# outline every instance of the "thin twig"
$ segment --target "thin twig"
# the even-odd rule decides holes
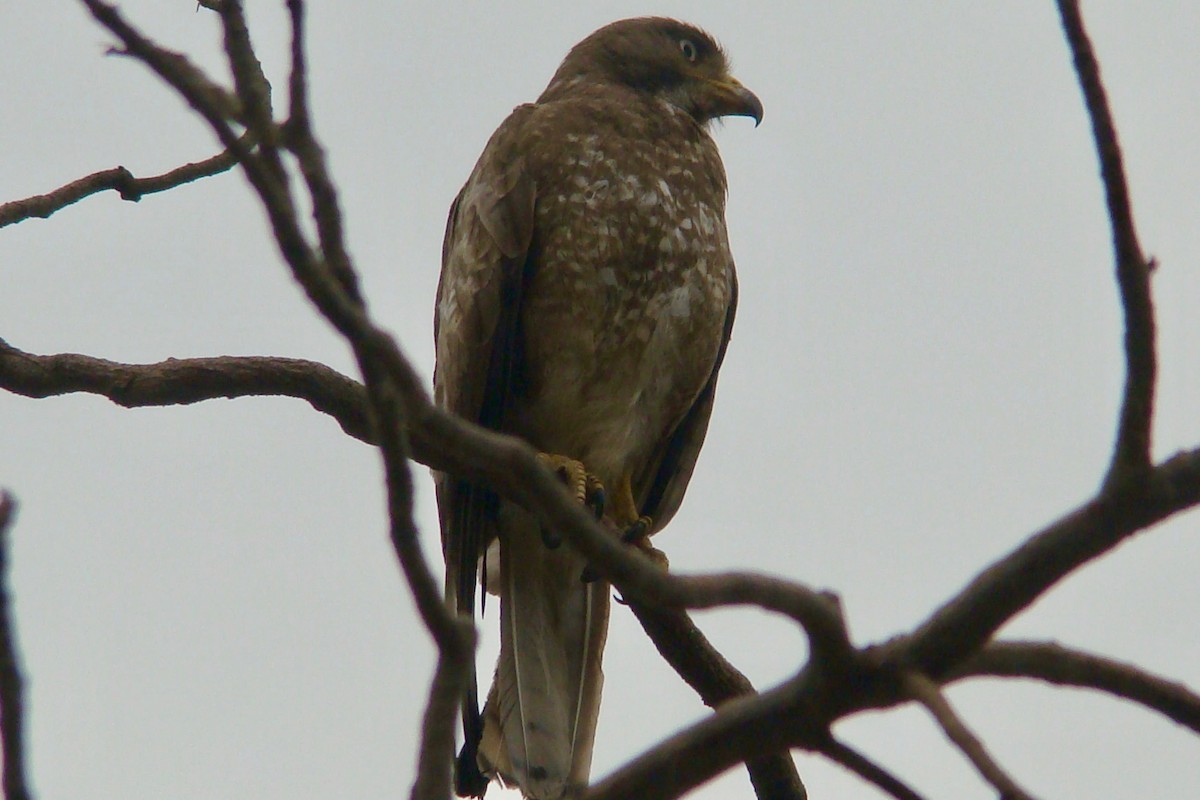
[[[1154,325],[1147,266],[1138,246],[1117,139],[1097,65],[1076,2],[1059,0],[1059,9],[1091,119],[1105,184],[1116,252],[1117,272],[1126,318],[1126,356],[1128,372],[1116,450],[1101,495],[1026,541],[1018,550],[981,573],[971,584],[937,611],[912,637],[909,660],[934,677],[984,644],[1004,622],[1031,603],[1062,577],[1163,516],[1163,506],[1175,505],[1173,478],[1162,479],[1172,470],[1161,468],[1150,475],[1150,434],[1155,374]],[[1173,460],[1187,474],[1192,466]]]
[[[338,327],[353,348],[363,374],[380,441],[388,487],[393,540],[420,614],[440,646],[459,646],[462,638],[461,627],[442,602],[441,590],[422,553],[411,518],[411,478],[408,465],[407,419],[404,409],[406,399],[388,367],[393,363],[403,364],[403,379],[414,382],[415,374],[390,337],[379,330],[367,316],[361,299],[337,280],[321,255],[326,242],[315,248],[307,243],[279,163],[274,149],[264,144],[261,153],[244,165],[269,215],[283,256],[320,311]],[[271,125],[269,99],[257,57],[253,53],[239,2],[224,2],[221,8],[229,60],[247,115],[259,129]],[[311,136],[310,129],[292,135]],[[308,168],[324,170],[323,163]],[[146,59],[152,67],[161,61]],[[380,348],[381,339],[390,346]],[[302,59],[295,66],[303,68]]]
[[[273,194],[273,206],[266,208],[269,214],[273,208],[288,206],[292,200],[285,184],[277,185],[278,175],[266,171],[247,142],[235,132],[230,120],[244,120],[245,112],[238,96],[216,82],[184,56],[159,46],[127,22],[116,6],[99,0],[80,0],[98,22],[122,42],[124,49],[112,51],[139,59],[176,90],[183,99],[206,120],[223,145],[234,154],[256,187],[262,185]],[[261,149],[270,149],[274,137],[270,134],[265,140],[260,136],[255,139]],[[287,246],[296,246],[296,242],[286,242]]]
[[[313,201],[313,213],[326,261],[348,295],[366,307],[358,280],[345,246],[343,225],[337,190],[329,175],[323,150],[313,132],[308,99],[307,65],[304,47],[304,27],[305,9],[302,0],[287,0],[292,26],[291,48],[292,66],[289,82],[289,119],[285,126],[287,134],[286,143],[294,151]]]
[[[902,683],[912,698],[923,705],[934,718],[950,741],[954,743],[987,782],[996,788],[1003,800],[1032,800],[1032,796],[1023,790],[993,759],[983,744],[962,721],[942,694],[937,684],[922,674],[910,672],[902,676]]]
[[[160,47],[126,22],[117,7],[102,0],[80,0],[97,21],[120,39],[125,49],[115,49],[109,52],[135,57],[144,62],[179,92],[192,107],[209,121],[224,146],[234,152],[240,162],[245,162],[250,153],[248,146],[242,143],[228,122],[241,119],[243,115],[239,99],[225,88],[208,77],[206,73],[183,55]]]
[[[224,46],[243,114],[242,120],[250,130],[255,132],[263,144],[262,153],[264,160],[270,162],[278,177],[283,178],[284,169],[278,158],[275,148],[278,130],[274,122],[271,97],[272,90],[253,48],[244,16],[242,0],[225,0],[215,9],[221,18],[224,35]]]
[[[1200,734],[1200,696],[1183,684],[1150,673],[1134,665],[1066,647],[1053,642],[1004,641],[990,643],[972,657],[947,674],[946,681],[975,677],[1008,677],[1033,678],[1057,685],[1093,689],[1135,702],[1158,712]]]
[[[1118,138],[1097,61],[1076,0],[1057,0],[1065,36],[1072,53],[1075,68],[1090,118],[1104,184],[1113,240],[1117,277],[1125,318],[1125,351],[1127,372],[1116,444],[1106,483],[1110,485],[1149,468],[1151,461],[1151,438],[1156,374],[1155,323],[1150,282],[1150,269],[1138,242]]]
[[[32,218],[48,218],[56,212],[93,194],[109,190],[116,191],[123,200],[137,202],[144,196],[164,191],[230,170],[238,161],[237,155],[230,149],[201,161],[189,163],[159,175],[139,179],[123,166],[97,172],[74,181],[47,193],[0,204],[0,228]],[[249,146],[250,139],[243,137]]]
[[[16,502],[8,491],[0,491],[0,734],[2,738],[3,774],[2,782],[5,800],[27,800],[32,796],[27,781],[24,742],[24,688],[12,617],[11,596],[8,585],[8,571],[9,529],[16,512]]]
[[[839,740],[830,737],[828,743],[819,749],[822,754],[898,800],[925,800],[921,795],[883,767]]]

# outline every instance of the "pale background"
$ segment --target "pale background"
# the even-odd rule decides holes
[[[1107,223],[1087,121],[1051,2],[646,3],[312,2],[310,43],[315,116],[342,194],[351,246],[373,308],[426,376],[432,371],[431,314],[445,211],[490,133],[514,105],[536,97],[571,44],[609,20],[648,12],[683,17],[713,31],[767,109],[762,127],[734,118],[716,131],[730,178],[729,229],[741,276],[741,306],[707,445],[683,510],[659,541],[679,572],[760,569],[840,593],[858,643],[909,630],[978,570],[1094,492],[1109,453],[1123,371]],[[23,502],[12,549],[15,609],[29,681],[33,780],[41,798],[384,798],[407,794],[432,655],[386,541],[378,457],[300,401],[262,398],[131,412],[89,395],[36,401],[0,393],[0,481]],[[0,336],[31,352],[80,352],[123,361],[229,354],[296,355],[353,371],[346,348],[309,307],[277,259],[260,210],[234,172],[130,205],[110,194],[0,232]],[[1196,324],[1200,252],[1200,3],[1084,3],[1122,136],[1144,248],[1162,263],[1155,279],[1162,359],[1156,456],[1200,443],[1200,336]],[[110,40],[75,3],[10,0],[0,8],[0,199],[22,198],[118,163],[146,176],[216,152],[207,128],[137,62],[103,56]],[[949,697],[1020,782],[1044,797],[1181,798],[1200,796],[1200,740],[1158,716],[1103,696],[1008,681],[961,685]],[[1149,532],[1070,578],[1002,633],[1048,638],[1134,662],[1200,688],[1200,515],[1193,513]],[[661,660],[626,610],[615,608],[594,774],[603,775],[706,711]],[[836,731],[934,798],[994,797],[919,710],[909,708],[846,720]],[[803,639],[786,622],[742,610],[697,616],[717,644],[762,687],[789,675],[804,659]],[[215,70],[221,64],[216,18],[187,1],[141,0],[124,8],[157,39]],[[282,3],[253,0],[250,17],[260,53],[282,99],[287,49]],[[880,796],[838,768],[802,754],[797,761],[814,800]],[[422,468],[419,524],[431,558],[438,553],[433,495]],[[739,768],[695,795],[704,798],[746,797],[751,789]]]

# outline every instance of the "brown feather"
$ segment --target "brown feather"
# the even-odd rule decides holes
[[[707,34],[676,20],[649,18],[613,23],[574,47],[536,104],[519,106],[493,135],[454,204],[447,224],[435,322],[435,400],[472,423],[521,436],[543,451],[577,459],[611,488],[632,480],[639,508],[655,518],[655,531],[670,521],[682,499],[706,432],[736,306],[736,281],[724,223],[726,177],[715,145],[705,129],[710,119],[731,113],[762,117],[759,100],[729,76],[725,55]],[[486,775],[517,784],[527,797],[554,800],[587,784],[602,681],[601,658],[608,617],[608,584],[580,584],[584,562],[567,547],[546,550],[536,520],[483,487],[440,474],[437,478],[449,603],[463,614],[474,610],[480,556],[495,538],[500,541],[500,575],[484,577],[501,588],[501,656],[481,720],[473,683],[463,704],[465,742],[455,786],[461,793],[482,794]]]
[[[737,303],[737,282],[734,276],[722,343],[708,381],[680,423],[665,441],[657,456],[647,463],[647,468],[635,483],[635,499],[641,514],[652,519],[654,527],[652,533],[662,529],[669,523],[678,509],[691,478],[698,455],[704,441],[714,402],[718,374],[731,338]]]

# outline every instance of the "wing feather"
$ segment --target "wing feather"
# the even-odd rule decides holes
[[[519,107],[494,134],[450,210],[445,233],[434,322],[436,361],[433,390],[438,404],[462,418],[496,430],[500,426],[520,359],[519,312],[533,231],[535,192],[521,156],[522,126],[530,107]],[[435,475],[445,561],[447,602],[460,613],[474,614],[479,558],[496,532],[497,497],[487,487],[441,474]],[[463,795],[483,796],[488,780],[479,772],[475,754],[482,731],[476,682],[472,677],[463,709],[464,747],[457,764],[456,791]]]
[[[729,304],[726,313],[723,337],[708,380],[681,421],[664,441],[635,482],[635,492],[640,512],[653,520],[655,532],[668,524],[680,506],[705,438],[714,402],[717,379],[730,339],[736,311],[738,292],[736,274],[731,263],[729,272],[731,283]]]

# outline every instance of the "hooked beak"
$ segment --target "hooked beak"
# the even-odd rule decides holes
[[[763,116],[763,105],[757,96],[734,78],[728,77],[719,80],[707,80],[710,91],[707,117],[712,118],[724,116],[745,116],[754,118],[756,127],[761,123]]]

